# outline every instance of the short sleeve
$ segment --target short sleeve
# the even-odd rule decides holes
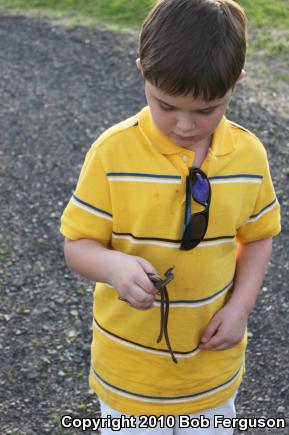
[[[254,209],[251,211],[251,215],[237,231],[237,238],[239,242],[246,243],[270,237],[276,236],[281,231],[280,218],[280,206],[276,196],[270,173],[269,164],[265,152],[264,171],[262,181],[256,199]]]
[[[112,227],[112,218],[110,194],[109,186],[105,171],[102,164],[98,147],[92,146],[86,156],[79,178],[76,189],[65,209],[61,218],[61,223],[60,232],[69,239],[76,240],[86,238],[98,241],[107,247],[111,239]]]

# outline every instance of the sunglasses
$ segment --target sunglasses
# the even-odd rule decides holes
[[[211,188],[209,180],[205,173],[199,168],[189,168],[189,174],[186,179],[186,204],[185,217],[184,232],[181,243],[180,250],[190,250],[197,246],[203,239],[207,229],[209,218],[209,209],[211,198]],[[198,203],[204,206],[204,210],[194,213],[191,212],[191,196]]]

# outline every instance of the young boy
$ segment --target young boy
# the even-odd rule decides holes
[[[122,414],[166,416],[158,419],[154,433],[172,434],[189,433],[232,434],[233,430],[213,421],[214,415],[235,416],[234,399],[243,376],[247,318],[254,305],[271,253],[272,237],[280,232],[279,208],[270,175],[265,149],[254,135],[223,117],[236,84],[243,76],[246,46],[246,18],[240,6],[232,0],[161,0],[151,11],[142,28],[137,66],[142,73],[148,106],[135,116],[107,130],[92,146],[87,155],[76,189],[62,217],[61,231],[65,238],[65,254],[68,265],[85,277],[97,282],[94,295],[94,317],[90,384],[100,398],[103,415],[120,418]],[[152,433],[156,420],[146,420],[140,417],[133,428],[123,421],[123,433]],[[194,420],[194,427],[181,424],[181,414],[199,418],[201,413],[208,421]],[[160,296],[166,283],[169,300]],[[159,280],[171,266],[165,284]],[[161,319],[163,332],[157,341]],[[112,429],[103,429],[103,434],[114,433]]]

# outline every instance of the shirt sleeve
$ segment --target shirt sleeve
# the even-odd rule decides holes
[[[99,154],[99,147],[92,146],[87,154],[82,168],[80,174],[76,189],[65,209],[61,218],[61,223],[60,232],[69,239],[76,240],[85,238],[95,240],[107,247],[111,239],[112,229],[112,217],[110,194],[109,184]]]
[[[261,185],[256,198],[255,206],[249,217],[237,231],[237,240],[242,243],[247,243],[275,236],[281,231],[280,218],[280,206],[277,198],[275,192],[270,173],[269,165],[266,153],[265,154],[264,171]]]

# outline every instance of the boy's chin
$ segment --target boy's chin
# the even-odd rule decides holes
[[[175,144],[184,148],[188,148],[192,146],[196,143],[196,138],[193,136],[188,137],[184,137],[177,135],[173,134],[171,137],[172,140]]]

